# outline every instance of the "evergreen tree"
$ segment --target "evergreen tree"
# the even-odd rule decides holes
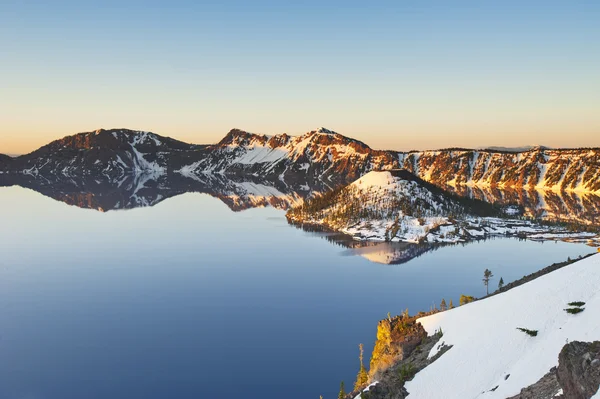
[[[449,309],[453,309],[454,307],[452,299],[451,299],[449,303]]]
[[[363,344],[359,344],[359,355],[360,367],[355,384],[354,388],[355,390],[359,390],[365,386],[367,384],[368,380],[368,374],[365,367],[364,368],[363,357],[364,351]]]
[[[492,272],[488,269],[486,267],[486,269],[484,272],[484,277],[482,280],[484,284],[486,287],[486,294],[489,295],[489,282],[490,280],[493,276]]]
[[[345,382],[341,381],[340,386],[340,391],[338,395],[338,399],[345,399],[346,394],[345,391],[344,383]]]
[[[501,277],[499,282],[498,287],[499,290],[503,288],[504,284],[503,278]]]
[[[440,310],[443,311],[447,310],[448,309],[447,306],[445,299],[442,299],[440,306]]]

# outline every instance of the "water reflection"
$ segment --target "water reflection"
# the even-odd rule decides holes
[[[167,199],[186,193],[204,193],[220,199],[234,212],[247,209],[268,206],[284,210],[301,203],[306,198],[318,192],[330,189],[324,184],[310,187],[303,182],[297,183],[265,181],[257,177],[252,178],[246,177],[238,179],[234,177],[216,174],[187,177],[177,174],[153,174],[127,175],[119,180],[112,180],[108,177],[104,178],[89,178],[58,176],[52,180],[40,175],[36,176],[22,174],[2,174],[0,178],[0,187],[17,186],[31,189],[51,198],[80,208],[93,209],[103,212],[153,206]]]
[[[490,203],[511,204],[517,205],[522,208],[524,215],[538,219],[575,222],[592,225],[600,225],[600,196],[591,193],[559,192],[544,190],[522,190],[506,188],[490,187],[446,186],[446,189],[459,195],[485,201]]]

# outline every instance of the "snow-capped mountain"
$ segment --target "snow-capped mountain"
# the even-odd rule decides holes
[[[271,180],[292,181],[322,181],[336,183],[350,181],[371,170],[391,168],[397,163],[397,156],[391,152],[373,150],[364,143],[341,135],[325,128],[320,128],[300,136],[294,137],[284,134],[271,136],[255,134],[236,129],[231,130],[219,143],[207,149],[205,158],[193,164],[187,165],[178,172],[185,175],[215,173],[242,175],[257,175]]]
[[[453,186],[519,188],[574,192],[600,192],[600,149],[551,149],[537,147],[521,152],[486,150],[451,149],[434,151],[399,152],[374,150],[364,143],[324,128],[320,128],[296,137],[283,134],[270,136],[233,129],[219,143],[212,145],[193,145],[151,133],[124,129],[100,130],[67,137],[53,142],[30,154],[14,158],[0,156],[0,171],[44,176],[59,175],[109,176],[116,179],[128,174],[175,173],[189,177],[219,174],[234,176],[251,176],[276,182],[308,184],[318,182],[327,184],[332,188],[355,180],[371,170],[407,169],[422,179],[443,187],[448,185]]]
[[[31,175],[53,176],[108,176],[112,178],[120,178],[128,174],[163,174],[170,168],[180,167],[182,163],[187,163],[202,155],[203,146],[192,145],[148,132],[136,131],[125,129],[114,129],[108,130],[100,129],[92,132],[82,133],[54,141],[29,154],[14,158],[6,164],[11,170]]]

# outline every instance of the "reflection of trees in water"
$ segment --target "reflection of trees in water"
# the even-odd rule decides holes
[[[569,221],[575,221],[587,224],[600,224],[600,196],[588,193],[562,192],[557,192],[545,190],[527,190],[492,187],[446,186],[448,190],[462,196],[481,200],[491,203],[498,203],[504,205],[516,205],[523,209],[525,216],[541,219]]]

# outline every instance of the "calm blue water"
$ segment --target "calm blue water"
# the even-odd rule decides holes
[[[521,242],[513,239],[497,239],[464,246],[445,247],[401,265],[377,264],[359,256],[347,256],[348,251],[317,236],[288,226],[281,210],[255,209],[233,213],[221,202],[204,194],[187,194],[164,201],[156,207],[104,213],[72,207],[23,188],[0,188],[0,398],[16,399],[175,398],[265,398],[282,399],[336,397],[340,379],[351,387],[358,368],[358,343],[364,343],[367,354],[372,350],[377,322],[389,312],[426,310],[444,298],[457,304],[460,293],[481,296],[486,291],[481,281],[484,268],[494,271],[493,288],[501,275],[507,283],[552,263],[594,251],[582,244]]]

